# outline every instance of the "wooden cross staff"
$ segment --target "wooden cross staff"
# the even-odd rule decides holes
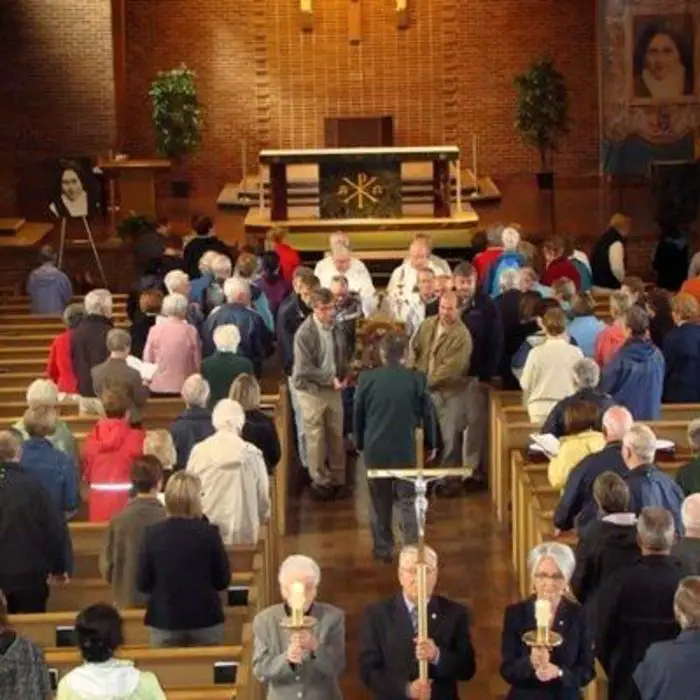
[[[415,505],[418,527],[418,548],[417,577],[418,599],[417,603],[418,615],[418,640],[423,641],[428,639],[428,624],[427,565],[425,558],[425,529],[428,504],[427,495],[428,482],[447,477],[460,477],[469,476],[471,470],[465,467],[442,468],[444,467],[425,468],[424,437],[422,428],[417,428],[416,433],[416,464],[406,468],[380,469],[367,469],[367,475],[368,479],[393,478],[402,479],[414,483],[415,489]],[[419,678],[423,681],[428,681],[428,662],[422,659],[419,663]]]

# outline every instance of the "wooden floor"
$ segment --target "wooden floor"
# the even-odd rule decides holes
[[[500,661],[500,633],[503,611],[507,604],[517,599],[516,587],[510,562],[509,538],[495,522],[488,494],[469,494],[456,499],[431,498],[426,539],[438,552],[440,563],[437,591],[468,606],[471,612],[472,636],[477,655],[477,676],[462,689],[461,698],[501,698],[507,690],[498,673]],[[369,507],[366,480],[358,472],[353,499],[340,503],[316,503],[304,496],[298,503],[297,522],[291,521],[291,531],[299,533],[286,536],[282,554],[303,553],[314,557],[322,567],[321,599],[337,605],[345,610],[347,615],[348,669],[342,681],[342,690],[346,700],[370,697],[359,681],[358,664],[358,638],[361,615],[365,605],[392,596],[399,590],[396,565],[375,563],[371,554],[371,536],[369,528]]]

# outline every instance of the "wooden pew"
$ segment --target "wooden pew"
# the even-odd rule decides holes
[[[18,420],[18,416],[22,416],[27,407],[25,399],[26,390],[1,388],[0,393],[0,420],[14,421]],[[183,401],[179,398],[157,398],[151,397],[143,408],[142,413],[144,419],[148,420],[149,416],[162,417],[169,416],[173,421],[185,408]],[[69,417],[78,417],[78,403],[63,403],[58,406],[61,418],[65,420]],[[6,401],[5,397],[11,399]]]

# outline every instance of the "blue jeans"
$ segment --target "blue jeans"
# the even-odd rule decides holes
[[[306,442],[301,411],[298,399],[297,391],[293,385],[290,377],[288,380],[289,394],[293,412],[297,441],[297,451],[302,467],[308,470],[308,462]]]

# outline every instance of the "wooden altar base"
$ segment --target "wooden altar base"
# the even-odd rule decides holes
[[[269,209],[250,208],[245,218],[245,233],[248,240],[258,240],[264,237],[270,227],[277,226],[286,229],[289,244],[301,251],[307,252],[326,251],[328,246],[328,237],[332,232],[342,231],[347,234],[355,250],[381,250],[406,248],[417,232],[429,233],[435,248],[456,248],[468,246],[478,226],[479,217],[469,204],[463,204],[463,211],[450,217],[437,218],[432,216],[431,206],[426,204],[404,204],[404,216],[400,218],[344,219],[319,219],[317,207],[290,207],[290,219],[271,222]]]

